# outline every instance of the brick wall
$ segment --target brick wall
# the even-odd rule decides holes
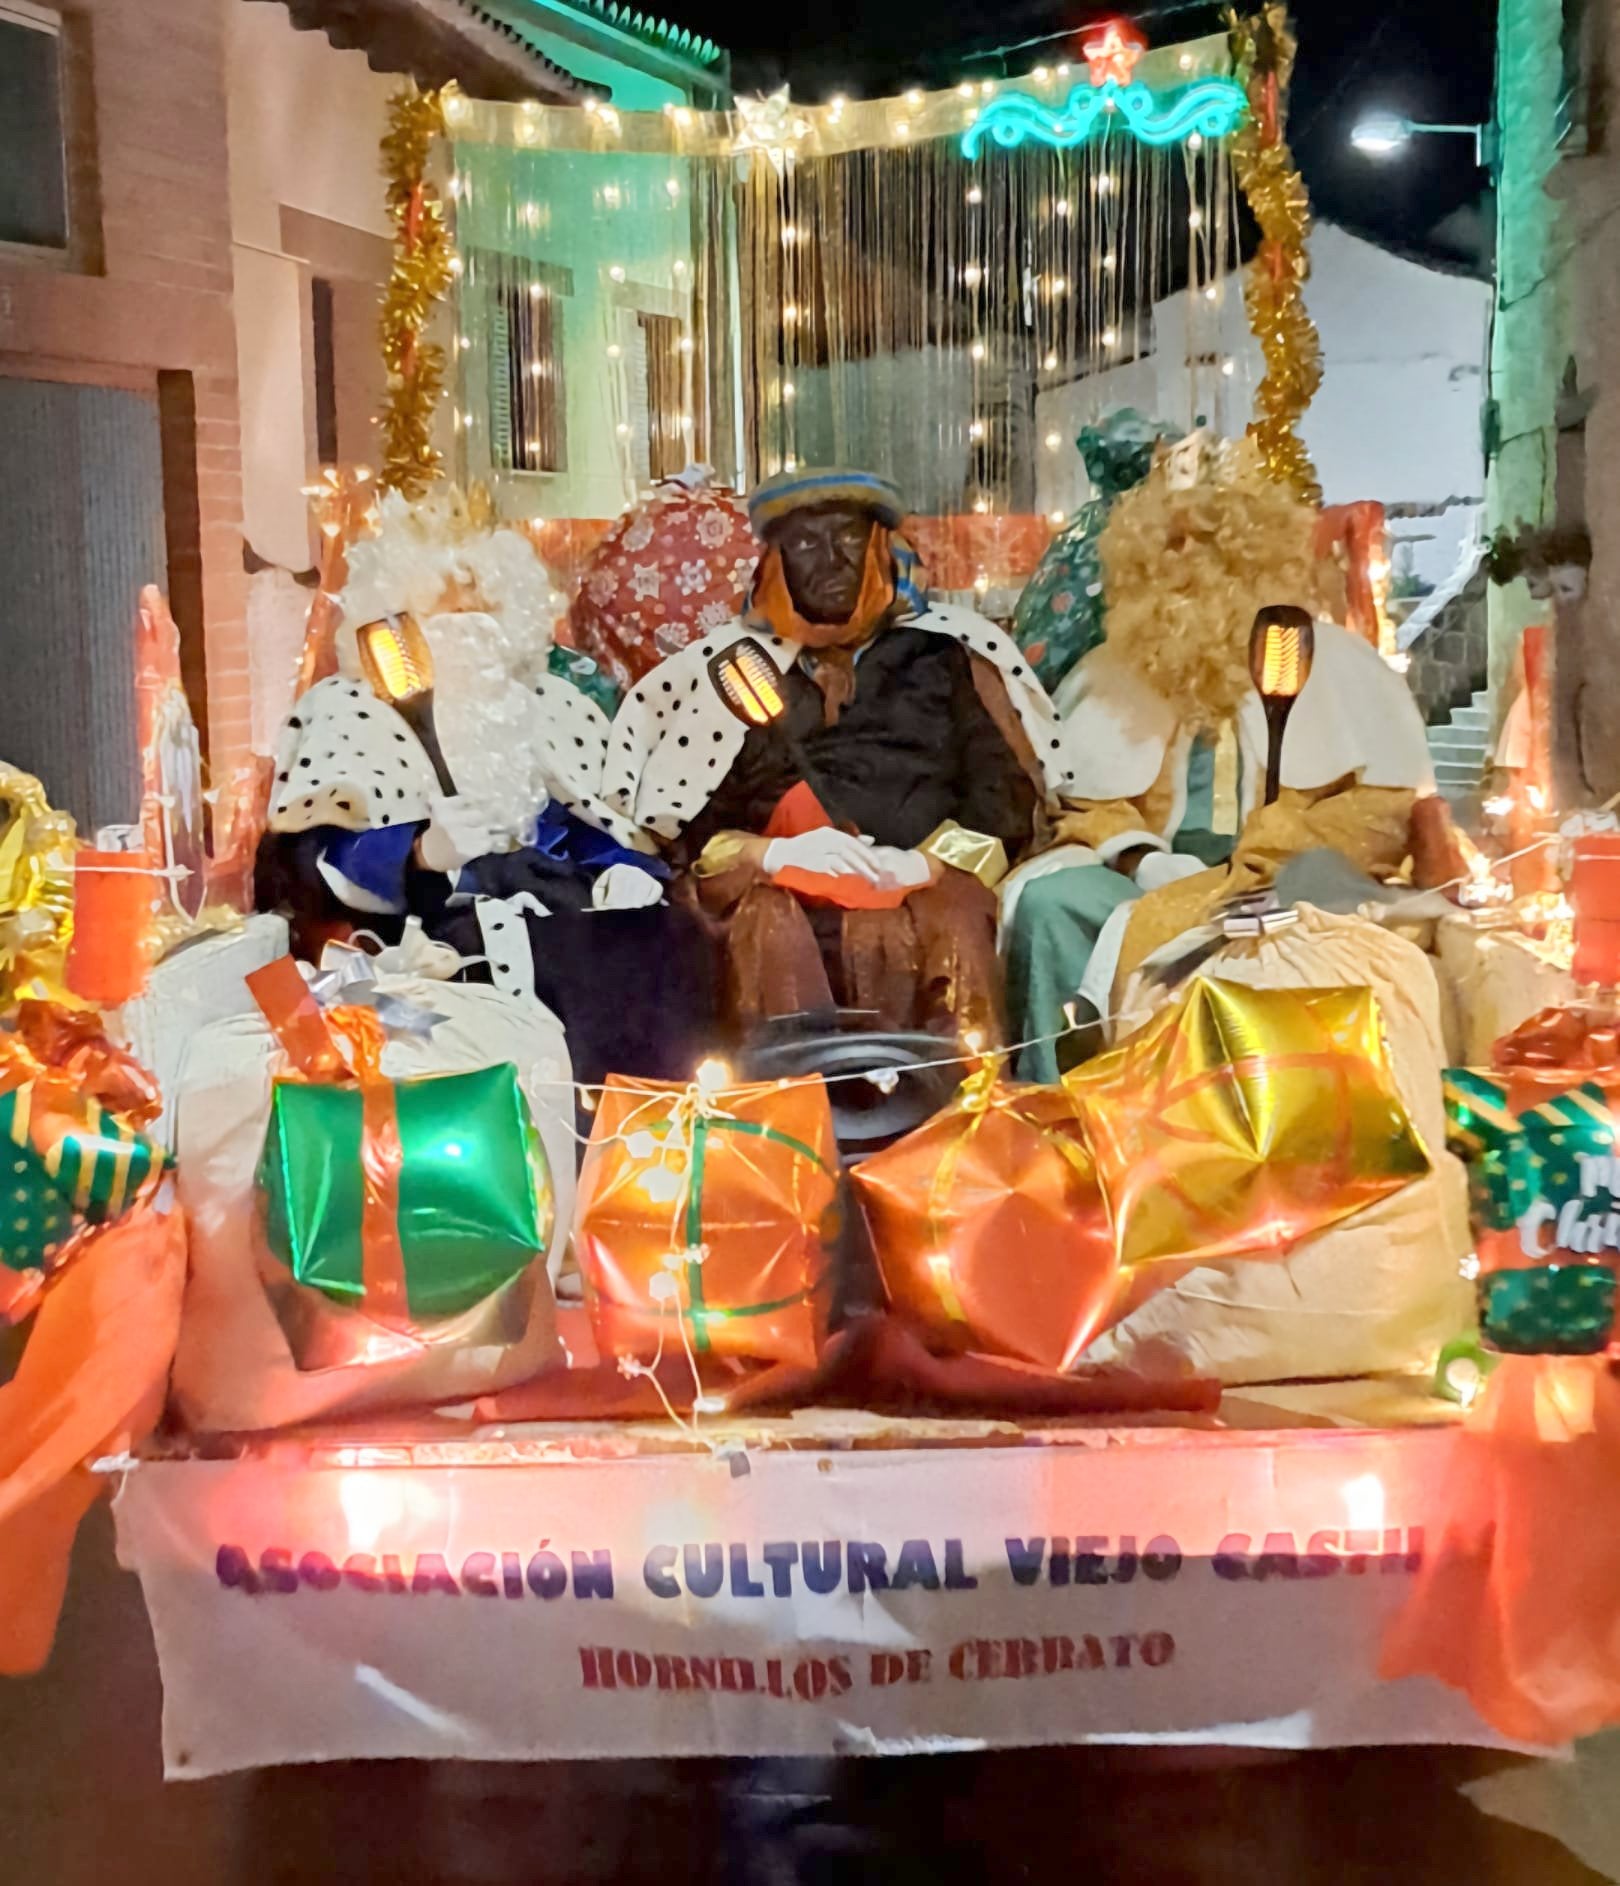
[[[77,63],[70,163],[77,179],[94,178],[82,195],[99,202],[98,275],[0,259],[0,374],[97,381],[157,393],[160,373],[192,375],[200,574],[189,572],[193,594],[200,598],[201,623],[181,624],[205,648],[209,751],[217,773],[248,753],[250,705],[241,545],[242,490],[224,80],[224,16],[217,0],[68,0],[63,8]]]

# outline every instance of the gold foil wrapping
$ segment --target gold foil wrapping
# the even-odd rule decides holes
[[[1007,874],[1008,862],[1005,847],[999,838],[971,831],[952,820],[945,820],[917,848],[920,852],[977,879],[988,890],[993,890]]]
[[[1428,1154],[1401,1101],[1387,1057],[1375,998],[1368,988],[1264,989],[1200,978],[1182,998],[1113,1050],[1066,1077],[1064,1085],[1079,1110],[1113,1224],[1119,1262],[1126,1271],[1159,1263],[1278,1253],[1405,1186],[1430,1170]]]
[[[1261,242],[1245,280],[1245,300],[1251,329],[1261,346],[1267,371],[1255,395],[1257,416],[1248,429],[1260,448],[1269,474],[1310,504],[1320,505],[1321,489],[1313,463],[1296,427],[1322,382],[1320,336],[1304,306],[1302,287],[1310,274],[1306,242],[1311,223],[1308,192],[1285,139],[1286,99],[1297,46],[1284,5],[1277,3],[1247,17],[1230,16],[1233,62],[1249,93],[1250,112],[1230,143],[1237,180],[1261,230]]]
[[[418,92],[414,86],[395,95],[389,106],[389,128],[381,143],[389,212],[395,229],[395,257],[382,304],[381,337],[388,389],[381,415],[383,462],[380,484],[418,498],[441,474],[441,455],[433,443],[433,416],[444,387],[444,348],[424,337],[434,309],[448,290],[452,277],[453,246],[438,191],[426,178],[434,143],[444,132],[444,91]]]

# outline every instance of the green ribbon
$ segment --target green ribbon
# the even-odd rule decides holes
[[[700,1111],[694,1117],[684,1224],[687,1251],[696,1250],[702,1243],[702,1198],[708,1138],[711,1131],[729,1132],[762,1138],[781,1145],[806,1158],[823,1171],[831,1173],[825,1162],[811,1146],[765,1123],[710,1116]],[[689,1259],[686,1265],[688,1307],[682,1314],[692,1322],[694,1349],[704,1353],[712,1347],[707,1328],[708,1322],[773,1313],[802,1301],[811,1294],[809,1289],[787,1298],[742,1308],[713,1311],[706,1308],[701,1275],[702,1263]]]

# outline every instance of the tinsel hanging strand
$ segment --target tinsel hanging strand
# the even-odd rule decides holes
[[[395,258],[382,302],[380,333],[388,388],[381,414],[382,462],[379,484],[418,498],[442,472],[442,456],[433,443],[434,414],[445,384],[445,349],[424,337],[435,307],[451,286],[453,250],[440,195],[427,176],[434,143],[445,132],[444,92],[409,88],[395,95],[389,106],[389,129],[380,143],[389,211],[394,227]]]
[[[1320,505],[1321,489],[1313,463],[1297,429],[1322,380],[1320,337],[1305,307],[1302,290],[1309,273],[1307,242],[1311,220],[1308,192],[1285,140],[1286,100],[1297,47],[1285,7],[1279,0],[1253,15],[1228,15],[1234,69],[1246,87],[1250,109],[1230,148],[1236,176],[1263,238],[1245,277],[1245,300],[1249,324],[1262,350],[1267,371],[1255,394],[1256,417],[1249,427],[1269,474],[1312,505]]]

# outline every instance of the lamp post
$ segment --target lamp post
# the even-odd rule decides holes
[[[1389,158],[1404,150],[1414,136],[1435,134],[1467,136],[1474,141],[1476,164],[1489,168],[1488,126],[1481,124],[1455,124],[1420,122],[1395,113],[1372,113],[1357,121],[1349,134],[1353,147],[1364,155],[1379,159]]]

